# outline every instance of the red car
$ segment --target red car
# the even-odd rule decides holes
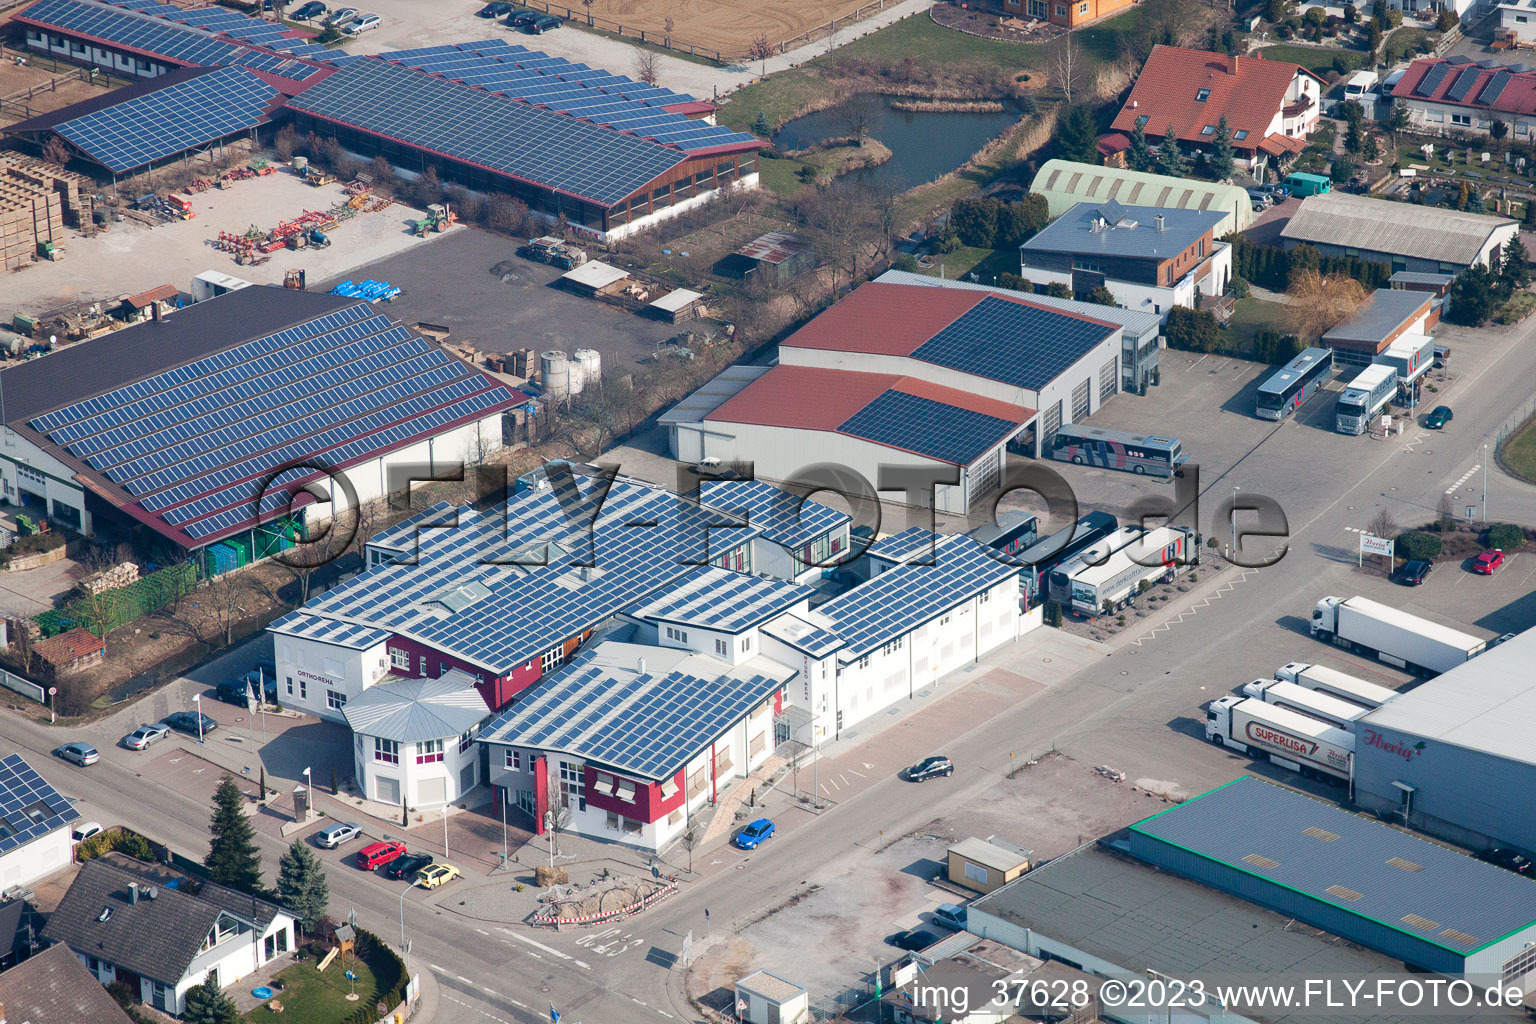
[[[1475,558],[1472,568],[1475,573],[1486,575],[1490,575],[1504,563],[1504,553],[1497,549],[1484,551]]]
[[[407,853],[405,843],[395,841],[381,841],[369,845],[356,852],[356,865],[363,870],[371,870],[381,865],[388,864]]]

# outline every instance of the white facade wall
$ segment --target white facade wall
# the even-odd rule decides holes
[[[274,654],[277,667],[278,697],[281,704],[332,721],[345,722],[340,706],[332,706],[336,695],[349,700],[384,678],[390,670],[387,643],[361,651],[308,639],[276,634],[274,638]]]
[[[1520,4],[1513,5],[1500,5],[1498,9],[1499,19],[1499,35],[1514,33],[1518,41],[1527,43],[1536,41],[1536,9]]]
[[[0,857],[0,892],[18,886],[27,886],[69,866],[72,862],[73,845],[70,838],[73,825],[68,825],[22,845]]]
[[[402,798],[410,808],[438,808],[461,799],[480,783],[479,749],[472,737],[480,731],[476,726],[467,742],[462,736],[440,737],[441,751],[435,751],[420,743],[398,742],[392,751],[380,750],[374,736],[353,732],[355,777],[366,798],[399,808]],[[440,759],[423,761],[418,758],[434,758],[441,754]]]
[[[1105,286],[1115,297],[1117,304],[1133,311],[1159,314],[1165,321],[1169,312],[1174,306],[1197,308],[1200,295],[1220,295],[1222,282],[1231,279],[1231,246],[1218,242],[1208,257],[1170,286],[1153,285],[1105,277]],[[1038,285],[1061,283],[1072,287],[1072,275],[1030,266],[1022,265],[1020,275]],[[1205,273],[1204,277],[1197,280],[1198,273]]]
[[[132,57],[69,39],[63,35],[29,27],[25,33],[26,46],[30,49],[83,63],[90,63],[121,74],[144,78],[150,78],[165,74],[169,69],[166,65],[152,60]]]
[[[718,198],[719,190],[713,189],[706,193],[687,198],[668,207],[639,218],[632,219],[630,223],[616,226],[605,233],[576,225],[567,224],[565,228],[580,237],[586,237],[599,242],[612,242],[626,238],[649,229],[699,207]],[[760,184],[760,176],[757,171],[742,176],[737,180],[741,189],[757,189]],[[554,223],[556,218],[551,217],[549,222]]]
[[[23,496],[45,499],[50,515],[58,504],[75,509],[79,517],[83,533],[93,533],[94,525],[86,509],[83,488],[74,481],[74,470],[6,426],[0,426],[0,437],[3,441],[0,457],[0,487],[6,502],[19,503]]]

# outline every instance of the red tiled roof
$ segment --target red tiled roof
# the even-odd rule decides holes
[[[1105,156],[1128,150],[1131,141],[1127,135],[1117,132],[1110,132],[1099,136],[1096,145],[1097,151]]]
[[[34,652],[40,659],[51,664],[63,666],[90,655],[101,653],[105,650],[105,641],[97,637],[81,626],[54,637],[41,641],[34,645]]]
[[[174,300],[180,294],[176,285],[170,284],[164,284],[124,299],[126,304],[138,309],[144,308],[153,302]]]
[[[1163,137],[1171,124],[1181,141],[1209,142],[1200,132],[1205,125],[1215,125],[1225,114],[1237,149],[1254,150],[1285,102],[1286,91],[1297,73],[1312,74],[1295,64],[1246,56],[1228,56],[1200,50],[1161,45],[1154,47],[1125,104],[1112,125],[1114,131],[1132,132],[1137,118],[1146,115],[1145,133],[1155,138]],[[1211,90],[1205,101],[1195,99],[1201,89]],[[1234,136],[1244,129],[1249,135],[1241,142]]]
[[[1465,108],[1523,114],[1536,114],[1536,72],[1508,72],[1499,67],[1482,68],[1470,63],[1457,65],[1440,58],[1425,58],[1414,61],[1392,90],[1393,97],[1424,101],[1431,101]],[[1414,91],[1429,72],[1438,65],[1449,65],[1450,70],[1444,73],[1440,81],[1424,95]],[[1483,97],[1494,77],[1502,71],[1509,76],[1493,103],[1485,102]],[[1447,96],[1454,87],[1462,99],[1458,101]],[[1469,75],[1474,76],[1469,87],[1462,84],[1461,79]]]
[[[1305,139],[1288,137],[1277,133],[1273,133],[1260,142],[1258,148],[1271,156],[1280,157],[1288,153],[1299,153],[1305,149],[1307,144]]]
[[[787,365],[779,365],[770,370],[706,416],[706,421],[725,421],[770,426],[832,431],[885,392],[895,390],[959,408],[1022,424],[1035,415],[1035,410],[905,376]]]
[[[1115,328],[1116,324],[1070,313],[1057,308],[1028,301],[1025,295],[1016,297],[998,292],[870,282],[861,286],[782,342],[780,346],[901,356],[910,355],[989,296],[1075,320]]]

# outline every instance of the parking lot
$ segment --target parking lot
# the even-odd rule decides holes
[[[383,309],[407,324],[422,320],[451,328],[450,343],[472,344],[481,351],[503,353],[526,348],[536,351],[593,348],[601,354],[605,372],[625,372],[620,368],[650,357],[658,344],[677,334],[680,328],[567,292],[552,285],[563,271],[516,256],[518,241],[473,228],[459,227],[428,247],[408,248],[388,258],[366,265],[352,274],[390,281],[404,288],[404,293]]]

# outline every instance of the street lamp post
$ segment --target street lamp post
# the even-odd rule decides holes
[[[407,881],[406,885],[402,889],[399,901],[399,911],[401,934],[401,940],[400,945],[403,953],[406,947],[406,936],[403,909],[405,896],[413,886],[412,882]]]
[[[193,695],[193,700],[197,717],[198,735],[198,740],[199,744],[204,744],[203,723],[203,718],[200,705],[202,694]]]
[[[1487,479],[1486,472],[1488,444],[1485,442],[1482,447],[1482,509],[1483,519],[1486,524],[1488,519],[1487,510]]]
[[[1237,555],[1238,539],[1236,529],[1238,510],[1237,503],[1240,490],[1240,486],[1233,486],[1234,495],[1231,522],[1232,542],[1231,549],[1233,556]]]

